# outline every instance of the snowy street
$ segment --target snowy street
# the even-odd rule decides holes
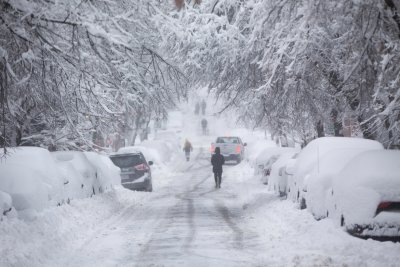
[[[39,265],[50,266],[396,266],[400,249],[399,244],[358,239],[350,236],[338,227],[327,221],[316,222],[307,211],[298,211],[292,203],[282,200],[268,192],[246,177],[242,166],[227,166],[221,190],[213,189],[214,183],[209,168],[207,154],[201,149],[192,162],[178,165],[175,170],[177,174],[169,177],[164,186],[152,193],[131,192],[124,189],[117,189],[114,196],[99,196],[110,201],[125,205],[116,213],[87,229],[87,222],[80,218],[75,222],[83,226],[73,229],[79,233],[80,237],[58,248],[48,261],[41,259]],[[102,205],[110,205],[102,199],[94,199],[92,204],[78,202],[81,212],[88,212],[92,205],[98,205],[95,210],[102,209]]]
[[[258,255],[263,255],[258,234],[243,225],[243,207],[238,199],[238,195],[232,190],[215,191],[210,173],[207,154],[200,150],[193,161],[180,167],[182,173],[170,178],[171,183],[148,196],[144,196],[144,203],[139,207],[135,205],[129,206],[120,213],[112,217],[107,224],[100,227],[96,230],[94,235],[87,237],[82,246],[75,247],[67,257],[63,257],[66,261],[57,261],[49,265],[70,266],[93,266],[93,260],[100,265],[108,264],[118,266],[187,266],[191,265],[200,266],[257,266]]]
[[[400,261],[400,0],[271,1],[259,0],[188,0],[80,1],[0,0],[0,267],[120,267],[270,267],[399,267]]]
[[[254,175],[254,170],[250,163],[252,158],[250,151],[246,160],[237,165],[224,165],[221,189],[216,189],[210,163],[209,145],[214,137],[197,135],[196,117],[187,112],[173,112],[169,128],[193,140],[194,148],[191,160],[187,163],[179,152],[166,167],[153,169],[154,192],[149,193],[132,191],[118,186],[114,190],[88,199],[74,200],[68,205],[50,208],[39,214],[31,221],[11,220],[0,225],[0,266],[228,266],[395,266],[400,258],[400,244],[359,239],[351,236],[331,220],[316,221],[309,212],[297,208],[296,204],[278,197]],[[253,151],[265,141],[267,145],[274,145],[262,139],[261,135],[242,129],[232,129],[226,117],[219,119],[207,116],[215,132],[231,131],[241,133],[249,143],[249,150]]]

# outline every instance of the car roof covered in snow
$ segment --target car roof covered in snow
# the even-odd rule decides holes
[[[309,143],[299,154],[298,158],[296,162],[296,176],[302,176],[312,170],[316,163],[319,159],[332,151],[339,149],[355,148],[366,149],[364,148],[373,149],[383,149],[383,145],[377,141],[359,138],[341,137],[322,137],[314,140]]]
[[[378,190],[389,191],[395,191],[398,193],[400,189],[400,151],[394,150],[372,150],[363,153],[357,156],[349,162],[346,166],[337,176],[335,183],[349,187],[360,186],[374,188]]]

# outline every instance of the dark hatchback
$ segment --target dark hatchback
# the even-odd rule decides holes
[[[113,163],[121,169],[121,184],[126,188],[133,190],[147,191],[150,192],[152,191],[152,179],[150,167],[153,163],[152,161],[147,162],[145,158],[141,152],[135,152],[137,153],[132,153],[118,154],[109,156]]]

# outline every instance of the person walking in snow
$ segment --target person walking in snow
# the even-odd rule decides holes
[[[193,148],[190,142],[186,139],[184,144],[183,151],[185,152],[186,160],[189,161],[190,159],[190,153],[193,149]]]
[[[202,115],[205,115],[206,105],[206,101],[205,103],[204,98],[201,103],[202,113]]]
[[[208,123],[206,119],[204,117],[201,122],[202,129],[203,135],[206,135],[207,133],[207,125]]]
[[[195,115],[198,115],[200,110],[200,104],[198,101],[195,105]]]
[[[222,171],[222,166],[225,162],[224,156],[220,154],[220,149],[221,148],[217,147],[215,149],[215,154],[212,155],[211,159],[211,163],[213,167],[214,178],[215,180],[216,188],[220,188],[222,179],[222,175],[223,169]]]

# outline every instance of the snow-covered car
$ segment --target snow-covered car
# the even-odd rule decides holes
[[[211,154],[214,154],[215,148],[219,146],[221,154],[225,157],[225,161],[235,161],[239,163],[243,160],[244,156],[245,149],[246,143],[243,143],[240,137],[232,136],[227,136],[223,137],[217,137],[216,141],[215,142],[211,144]]]
[[[95,194],[101,193],[102,190],[98,179],[98,175],[97,171],[95,167],[88,159],[84,153],[79,151],[57,151],[51,153],[57,164],[61,170],[66,180],[64,183],[66,189],[66,193],[69,197],[69,199],[74,198],[82,198],[89,197]]]
[[[294,148],[282,147],[270,147],[261,151],[257,157],[256,157],[255,161],[256,169],[255,167],[256,173],[254,174],[262,176],[261,177],[261,179],[264,184],[268,184],[269,177],[271,173],[271,168],[274,163],[278,160],[281,154],[291,152],[295,152],[298,150]]]
[[[274,163],[272,164],[271,169],[269,180],[268,183],[270,191],[271,190],[278,194],[281,198],[287,195],[287,183],[288,175],[286,171],[286,167],[290,160],[291,160],[295,158],[298,152],[294,151],[290,151],[292,152],[285,152],[280,155],[278,160]]]
[[[327,192],[327,196],[329,203],[329,217],[333,218],[344,227],[350,233],[358,236],[371,237],[400,237],[400,151],[390,150],[376,150],[365,152],[353,158],[339,174],[337,174],[333,180],[332,188]]]
[[[61,204],[65,201],[65,195],[63,189],[63,185],[64,181],[50,153],[47,149],[36,147],[22,147],[9,148],[7,156],[0,153],[0,158],[4,156],[5,160],[0,161],[0,190],[11,195],[14,207],[18,210],[28,209],[41,210],[48,205],[53,206]]]
[[[141,190],[150,192],[153,190],[152,183],[152,179],[150,167],[153,163],[152,161],[147,162],[145,158],[141,152],[137,151],[131,151],[128,153],[124,153],[120,152],[116,154],[110,156],[110,158],[115,165],[121,169],[121,184],[126,188],[133,190]]]
[[[307,208],[317,220],[322,219],[328,216],[328,210],[325,202],[326,193],[332,186],[333,178],[354,158],[358,155],[370,150],[383,149],[382,145],[375,141],[372,142],[368,140],[366,141],[365,146],[356,148],[339,148],[329,152],[327,154],[320,158],[316,165],[307,176],[307,192],[303,192],[307,206]]]
[[[288,197],[294,201],[300,203],[300,208],[304,209],[307,207],[304,193],[307,192],[307,185],[310,175],[316,166],[317,173],[320,159],[332,151],[345,148],[359,148],[361,149],[367,147],[370,149],[382,149],[383,147],[380,143],[372,140],[358,138],[340,137],[321,137],[310,142],[307,146],[302,149],[297,158],[295,167],[287,173],[291,174],[288,179]]]
[[[103,155],[95,152],[84,152],[86,157],[92,164],[95,168],[97,173],[97,178],[99,182],[100,188],[100,193],[111,189],[115,185],[120,184],[120,168],[114,165],[113,163],[107,155]]]

